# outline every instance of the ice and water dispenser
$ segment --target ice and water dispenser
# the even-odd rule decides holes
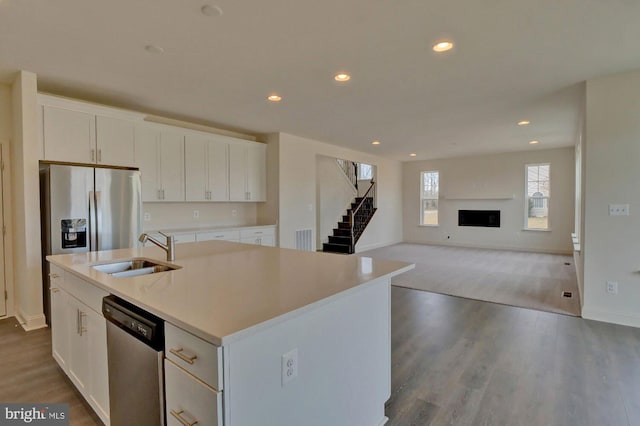
[[[87,219],[63,219],[61,222],[61,240],[63,249],[78,248],[87,247],[87,233],[86,229],[87,223]]]

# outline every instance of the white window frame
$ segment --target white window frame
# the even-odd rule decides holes
[[[551,231],[551,214],[550,216],[551,208],[551,163],[531,163],[525,164],[525,178],[524,187],[525,191],[524,202],[524,230],[529,231]],[[547,228],[529,228],[529,201],[531,197],[529,195],[529,168],[536,166],[549,166],[549,195],[541,198],[546,199],[547,211]]]
[[[370,164],[363,163],[359,163],[358,168],[358,180],[371,180],[374,178],[373,174],[374,170],[374,166]],[[362,171],[365,168],[362,166],[366,166],[370,171],[370,175],[369,177],[365,176],[363,178]]]
[[[421,226],[431,227],[435,227],[439,226],[439,212],[440,184],[440,178],[441,176],[439,170],[428,170],[420,172],[420,191],[419,200],[420,217],[419,221]],[[433,200],[437,201],[437,205],[438,221],[434,224],[430,224],[424,223],[424,211],[423,202],[426,200]],[[438,178],[438,191],[436,197],[428,197],[424,196],[424,179],[425,175],[431,173],[436,173]]]

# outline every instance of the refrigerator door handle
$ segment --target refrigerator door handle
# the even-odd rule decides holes
[[[90,244],[90,251],[97,251],[97,239],[96,214],[96,204],[95,195],[94,191],[89,191],[89,230],[90,236],[89,240]]]
[[[95,208],[96,222],[96,231],[95,235],[96,239],[96,252],[102,249],[100,245],[100,234],[102,227],[102,211],[103,207],[101,203],[101,191],[95,191],[95,202],[96,210]]]

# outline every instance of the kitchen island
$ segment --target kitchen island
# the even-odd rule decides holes
[[[187,341],[197,339],[190,350],[204,344],[211,348],[212,360],[198,359],[211,373],[195,371],[189,364],[180,365],[182,358],[173,356],[167,343],[165,365],[177,365],[209,387],[218,402],[204,408],[215,412],[210,424],[239,425],[269,424],[288,425],[377,425],[385,423],[384,404],[390,395],[390,277],[414,268],[412,264],[361,257],[307,252],[218,241],[182,244],[176,248],[176,270],[132,277],[114,277],[92,266],[133,258],[145,258],[163,262],[164,252],[154,247],[127,249],[48,257],[59,280],[52,280],[52,287],[58,285],[75,297],[74,292],[87,293],[81,286],[97,290],[99,295],[113,294],[165,320],[167,324],[167,340],[172,333],[182,333]],[[189,392],[185,391],[179,407],[191,421],[199,417],[189,411]],[[167,373],[167,423],[172,424],[175,416],[170,416],[172,385]],[[56,353],[56,316],[52,315],[54,356],[60,365],[62,356]],[[285,361],[295,359],[295,376],[287,378]],[[108,401],[101,404],[102,418],[108,424]],[[97,299],[85,302],[95,311]]]

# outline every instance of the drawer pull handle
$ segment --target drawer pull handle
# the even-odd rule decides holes
[[[56,279],[60,277],[59,275],[54,273],[50,273],[49,275],[51,278]]]
[[[184,410],[176,411],[172,409],[173,410],[170,410],[171,415],[175,417],[182,425],[187,426],[192,426],[198,424],[198,420],[194,420],[193,422],[189,422],[189,421],[182,417],[182,415],[184,412]]]
[[[197,359],[197,355],[188,356],[183,353],[184,349],[183,348],[173,349],[174,348],[170,349],[170,352],[182,360],[190,364],[194,364],[194,360]]]
[[[57,289],[59,288],[51,287],[51,292],[53,293],[57,293],[61,290]]]

